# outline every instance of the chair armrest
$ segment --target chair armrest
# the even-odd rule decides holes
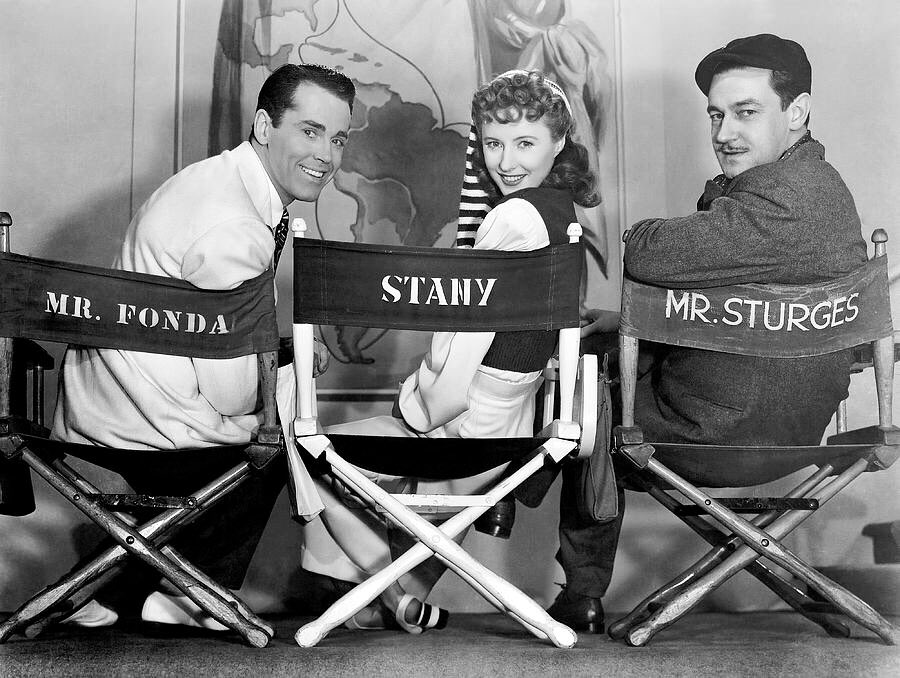
[[[887,429],[882,428],[878,426],[867,427],[844,432],[828,437],[826,445],[873,445],[900,446],[900,428],[894,427]]]
[[[24,366],[27,369],[34,369],[39,367],[45,370],[52,370],[55,366],[55,360],[42,346],[32,340],[20,338],[15,338],[13,345],[13,359],[15,364]]]
[[[853,363],[850,370],[854,373],[861,372],[873,366],[873,349],[871,343],[867,343],[852,347]],[[900,362],[900,342],[894,341],[894,362]]]
[[[257,354],[257,363],[260,395],[262,400],[263,420],[257,432],[257,442],[265,444],[281,444],[281,428],[277,422],[276,391],[276,378],[278,366],[277,351],[269,351]]]
[[[545,438],[557,438],[579,442],[581,435],[581,429],[579,425],[573,422],[564,422],[560,420],[555,420],[542,429],[537,435],[537,437]]]

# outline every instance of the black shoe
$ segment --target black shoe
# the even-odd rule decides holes
[[[508,539],[511,535],[512,528],[515,520],[515,502],[514,497],[510,496],[501,500],[478,518],[474,523],[474,527],[478,531],[497,538]]]
[[[288,609],[295,609],[305,615],[320,615],[336,601],[356,586],[355,583],[343,581],[323,574],[311,572],[298,568],[291,580],[291,590],[298,592],[286,601]]]
[[[557,621],[566,625],[576,631],[586,631],[592,634],[600,634],[604,632],[604,613],[601,600],[571,592],[564,586],[554,602],[547,610],[548,614]]]
[[[551,466],[545,466],[536,472],[516,488],[513,492],[516,499],[524,505],[530,508],[535,508],[540,505],[560,472],[561,468],[561,464],[554,464]]]

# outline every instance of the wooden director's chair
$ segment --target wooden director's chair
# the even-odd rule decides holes
[[[894,358],[884,230],[874,231],[875,257],[851,275],[816,286],[746,285],[698,290],[665,290],[625,280],[620,328],[622,404],[622,425],[614,430],[614,449],[643,470],[629,477],[714,547],[686,571],[642,601],[630,614],[609,626],[609,635],[635,646],[644,645],[656,633],[675,622],[734,574],[744,568],[794,609],[835,636],[850,636],[849,628],[835,617],[843,614],[877,634],[888,645],[900,641],[900,632],[871,607],[803,561],[779,541],[862,473],[887,469],[900,455],[900,431],[890,421]],[[826,354],[871,343],[879,411],[879,425],[847,431],[845,403],[837,413],[838,434],[829,438],[825,446],[726,446],[677,444],[644,440],[634,403],[639,339],[744,355],[780,358]],[[697,486],[747,488],[782,478],[812,465],[817,470],[783,498],[713,498]],[[769,302],[775,318],[783,302],[796,322],[791,332],[767,331],[761,316],[752,328],[747,321],[737,322],[738,311],[746,301]],[[780,566],[821,597],[818,601],[758,560],[762,556]],[[672,490],[693,502],[683,505]],[[748,521],[737,513],[756,514]]]
[[[337,601],[316,620],[296,631],[297,644],[308,648],[368,604],[404,574],[434,554],[502,612],[506,612],[536,636],[560,647],[573,647],[577,637],[571,629],[553,620],[533,599],[471,557],[452,539],[546,463],[558,463],[571,454],[590,455],[592,447],[580,446],[582,431],[576,410],[593,408],[587,416],[596,417],[596,357],[579,362],[579,286],[582,256],[579,225],[569,226],[570,243],[527,253],[337,243],[303,238],[301,232],[294,232],[294,338],[298,401],[294,432],[300,448],[327,465],[329,473],[341,481],[352,494],[413,535],[419,543]],[[475,439],[442,439],[337,435],[325,435],[316,417],[315,385],[312,376],[313,324],[335,324],[402,329],[464,331],[559,330],[560,415],[533,438]],[[482,496],[389,494],[362,474],[357,467],[391,475],[433,480],[469,477],[511,463],[513,470]],[[416,304],[406,295],[395,304],[381,285],[390,276],[399,289],[403,279],[420,278],[422,290]],[[444,284],[446,304],[426,301],[430,284]],[[454,513],[438,527],[418,514]],[[583,389],[576,404],[576,373],[587,370],[594,378],[582,379]],[[492,286],[488,302],[474,281]],[[466,279],[471,280],[471,295],[461,293]],[[460,285],[451,293],[454,280]]]
[[[147,563],[214,618],[242,635],[251,646],[264,647],[275,632],[227,589],[214,582],[166,544],[178,532],[282,452],[282,439],[275,412],[275,379],[278,341],[271,270],[231,291],[204,291],[180,280],[37,259],[8,253],[10,215],[0,212],[0,429],[0,472],[7,490],[0,497],[0,512],[19,516],[34,510],[29,468],[110,535],[116,544],[79,563],[71,572],[27,601],[0,626],[0,643],[17,631],[33,638],[51,623],[79,609],[122,568],[129,554]],[[257,353],[265,415],[255,441],[242,445],[156,451],[116,449],[51,440],[42,420],[42,374],[54,361],[34,340],[207,358],[228,358]],[[220,476],[190,496],[105,495],[66,462],[68,456],[117,472],[139,469],[183,469],[185,465],[216,469]],[[129,514],[130,509],[159,509],[159,514],[141,525]],[[29,380],[35,390],[31,418],[26,418],[24,387]],[[205,319],[206,331],[198,332],[200,315]],[[34,374],[25,376],[23,366]]]

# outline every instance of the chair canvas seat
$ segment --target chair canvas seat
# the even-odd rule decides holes
[[[829,464],[835,474],[842,472],[871,450],[871,445],[801,446],[782,447],[772,446],[737,446],[695,445],[653,442],[655,458],[687,481],[700,486],[712,488],[740,488],[761,485],[780,479],[809,467]]]
[[[338,434],[329,434],[328,438],[342,457],[354,465],[376,473],[398,476],[412,476],[428,480],[445,480],[470,477],[527,457],[547,441],[548,437],[471,439],[443,438],[408,438]]]
[[[31,435],[20,434],[16,436],[33,452],[46,460],[60,459],[66,457],[76,458],[119,474],[123,474],[155,467],[161,469],[162,473],[171,474],[171,469],[176,466],[183,473],[199,469],[222,472],[247,459],[246,450],[253,443],[193,448],[175,448],[167,450],[112,448],[55,440]]]

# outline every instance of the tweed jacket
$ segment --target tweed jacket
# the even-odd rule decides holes
[[[666,287],[713,287],[747,282],[799,284],[820,282],[845,275],[866,261],[866,248],[853,198],[837,171],[825,159],[824,146],[812,139],[798,146],[777,161],[749,169],[727,182],[709,182],[698,212],[680,218],[642,220],[631,229],[625,248],[625,273],[637,280]],[[675,442],[742,444],[817,444],[839,402],[848,395],[850,352],[795,359],[765,359],[683,348],[651,346],[653,365],[639,380],[636,398],[636,419],[650,437]]]

